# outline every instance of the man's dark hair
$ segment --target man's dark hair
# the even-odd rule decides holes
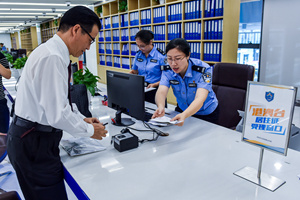
[[[65,32],[69,30],[69,29],[77,24],[78,24],[88,31],[89,33],[91,32],[94,25],[98,25],[97,26],[100,31],[101,25],[100,21],[97,15],[90,9],[86,7],[82,6],[75,6],[67,11],[63,16],[61,19],[58,31]]]
[[[176,38],[172,40],[167,44],[166,49],[166,53],[170,50],[176,48],[180,51],[184,53],[187,56],[191,55],[190,54],[190,46],[186,40],[182,38]]]
[[[135,39],[139,39],[144,43],[147,45],[149,45],[151,40],[154,39],[154,33],[153,35],[152,31],[146,30],[141,30],[136,34]]]

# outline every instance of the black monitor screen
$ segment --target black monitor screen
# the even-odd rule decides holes
[[[139,120],[144,120],[145,110],[145,104],[144,99],[145,101],[144,86],[144,76],[137,75],[126,73],[118,72],[107,70],[106,74],[107,76],[107,86],[108,106],[112,108],[117,110],[115,121],[117,125],[123,125],[128,126],[134,123],[129,119],[121,118],[121,112],[125,113]]]

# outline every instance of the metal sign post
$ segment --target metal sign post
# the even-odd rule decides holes
[[[247,166],[233,173],[234,174],[249,181],[269,190],[274,191],[286,182],[278,178],[262,172],[262,165],[264,149],[266,149],[286,156],[287,152],[289,138],[291,127],[292,118],[297,89],[294,87],[273,85],[249,81],[247,91],[247,101],[245,111],[245,121],[243,129],[242,141],[260,147],[260,157],[258,166],[258,170]]]

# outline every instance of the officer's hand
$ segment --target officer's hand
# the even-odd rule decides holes
[[[98,123],[92,123],[92,124],[94,128],[94,135],[90,137],[92,138],[100,140],[102,140],[103,137],[106,137],[107,130],[105,130],[105,126],[102,125],[104,124]]]
[[[96,118],[85,118],[84,121],[90,124],[95,123],[100,123],[100,121]]]
[[[147,90],[149,88],[156,87],[155,84],[150,84],[147,86]]]
[[[176,121],[174,120],[181,121],[181,122],[175,125],[179,126],[183,126],[185,118],[186,118],[183,113],[181,113],[175,116],[175,117],[170,120],[171,121]]]
[[[153,119],[159,117],[163,117],[165,115],[165,111],[164,107],[160,108],[157,108],[155,112],[153,114],[151,118]]]

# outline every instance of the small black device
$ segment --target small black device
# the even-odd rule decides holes
[[[138,146],[138,137],[132,133],[130,131],[128,128],[125,128],[121,130],[121,134],[116,135],[113,137],[113,141],[115,149],[116,149],[120,152],[126,151],[131,149],[139,147]]]

